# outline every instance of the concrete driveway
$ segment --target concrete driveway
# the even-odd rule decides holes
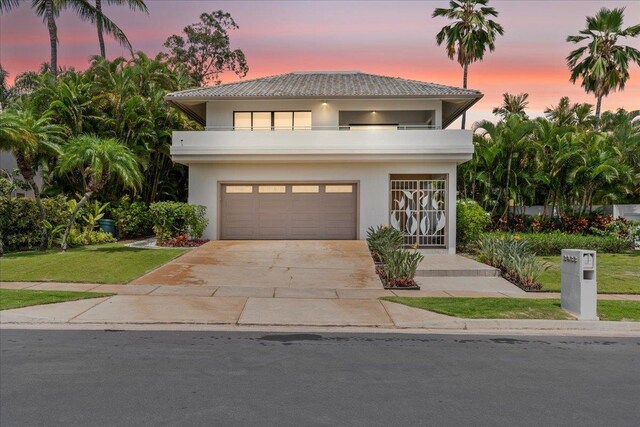
[[[212,241],[180,257],[136,280],[131,284],[142,285],[211,286],[261,288],[272,289],[276,288],[309,289],[382,289],[381,283],[375,273],[374,265],[365,241],[315,241]],[[239,296],[236,290],[233,296]]]

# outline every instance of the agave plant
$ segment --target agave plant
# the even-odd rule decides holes
[[[403,245],[405,240],[405,236],[403,232],[387,225],[381,225],[376,228],[370,226],[367,231],[367,241],[370,250],[375,261],[379,263],[386,263],[390,254],[400,249]]]
[[[403,249],[402,249],[391,252],[388,256],[385,271],[387,278],[387,283],[393,287],[409,287],[417,285],[414,279],[418,267],[424,256],[418,252],[413,252]]]
[[[504,236],[500,238],[484,235],[479,242],[479,259],[487,264],[500,269],[504,277],[526,290],[538,290],[542,287],[539,282],[539,277],[548,267],[538,262],[536,257],[530,246],[526,241],[517,239],[517,236]]]

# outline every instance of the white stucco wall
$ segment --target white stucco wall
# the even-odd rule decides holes
[[[390,200],[389,183],[391,174],[447,174],[449,178],[448,185],[447,227],[446,236],[449,252],[455,253],[455,198],[456,164],[451,162],[446,163],[428,162],[344,163],[329,163],[315,164],[289,163],[189,163],[189,202],[206,206],[209,225],[204,233],[207,239],[217,239],[219,235],[218,226],[218,209],[220,183],[248,182],[357,182],[359,190],[358,237],[363,240],[366,236],[366,229],[370,226],[389,223],[389,212]]]

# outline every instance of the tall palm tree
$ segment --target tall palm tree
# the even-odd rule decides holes
[[[58,40],[56,20],[63,9],[70,9],[74,12],[84,21],[89,21],[95,24],[98,18],[104,31],[113,36],[124,46],[132,51],[131,45],[123,31],[119,27],[103,14],[96,9],[88,0],[32,0],[32,7],[38,16],[42,17],[44,22],[48,26],[50,45],[50,70],[53,75],[57,77],[58,71],[57,50]],[[8,11],[20,5],[20,1],[14,0],[0,0],[0,12]]]
[[[81,207],[91,198],[93,194],[102,190],[112,178],[127,188],[136,189],[142,184],[142,175],[140,171],[140,166],[134,154],[126,147],[113,138],[105,139],[90,135],[82,135],[71,140],[64,148],[58,162],[58,172],[62,174],[69,173],[79,173],[84,179],[86,183],[85,193],[74,209],[67,224],[62,241],[62,251],[66,250],[68,236],[77,214]]]
[[[570,80],[574,83],[581,77],[583,87],[587,93],[593,93],[597,99],[595,115],[598,122],[600,118],[602,98],[607,96],[610,92],[624,89],[625,84],[629,77],[629,66],[633,63],[640,65],[640,51],[632,47],[618,44],[619,39],[629,37],[634,38],[640,34],[640,24],[623,29],[624,8],[617,8],[611,9],[603,8],[593,17],[587,17],[587,27],[579,31],[579,35],[568,36],[566,41],[575,44],[589,39],[589,43],[574,50],[567,56],[566,60],[571,72]]]
[[[497,35],[504,35],[504,28],[489,17],[498,17],[498,13],[494,8],[487,6],[489,0],[451,0],[448,8],[436,8],[431,17],[444,17],[454,21],[454,22],[442,28],[436,37],[437,45],[445,43],[449,59],[456,59],[463,68],[463,87],[467,89],[468,68],[471,63],[482,60],[487,49],[491,51],[495,50],[495,42]],[[462,129],[465,129],[466,113],[462,114]]]
[[[106,58],[106,53],[103,32],[102,6],[103,2],[108,5],[116,5],[120,6],[125,5],[129,6],[130,10],[135,11],[140,11],[148,14],[148,10],[144,0],[95,0],[95,7],[98,12],[96,22],[100,51],[100,55],[102,58]],[[122,43],[122,39],[118,41]]]
[[[503,104],[499,107],[494,108],[491,112],[495,115],[500,116],[504,119],[506,119],[512,115],[518,114],[524,119],[529,119],[525,111],[529,103],[528,101],[529,93],[522,93],[517,95],[513,95],[508,93],[503,93]]]
[[[0,113],[0,151],[9,151],[13,153],[22,176],[34,193],[34,198],[39,211],[41,228],[41,249],[45,249],[47,244],[47,229],[44,224],[45,212],[41,200],[40,189],[34,179],[36,174],[38,160],[45,156],[55,156],[59,154],[60,149],[58,144],[64,136],[63,128],[52,123],[49,115],[36,117],[28,111],[15,111]]]

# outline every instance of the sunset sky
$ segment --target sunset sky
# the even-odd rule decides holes
[[[161,45],[169,35],[180,32],[184,26],[197,21],[200,13],[220,9],[230,12],[241,28],[231,33],[232,45],[245,51],[250,69],[247,79],[299,70],[353,70],[462,86],[462,68],[447,58],[444,48],[436,46],[435,35],[447,21],[429,17],[435,7],[445,7],[449,1],[189,1],[147,0],[150,14],[133,13],[123,7],[106,7],[105,11],[127,34],[135,49],[152,55],[165,48]],[[626,7],[626,27],[640,22],[640,1],[502,1],[494,0],[489,3],[499,11],[498,21],[505,27],[505,35],[497,41],[496,51],[487,55],[484,61],[470,66],[469,86],[486,94],[470,115],[471,120],[491,117],[490,109],[499,103],[503,92],[530,93],[530,114],[537,115],[546,107],[556,103],[562,95],[569,95],[573,101],[593,102],[593,98],[583,92],[580,86],[571,84],[564,59],[573,46],[564,41],[567,35],[576,33],[585,26],[585,16],[595,14],[600,7]],[[0,64],[10,72],[10,81],[20,72],[37,69],[41,63],[49,60],[48,35],[46,27],[30,8],[31,1],[25,1],[21,7],[0,16]],[[98,54],[97,34],[91,24],[82,22],[69,12],[64,12],[58,21],[59,33],[59,65],[85,69],[90,55]],[[634,65],[626,91],[608,96],[602,108],[640,109],[640,69]],[[109,59],[127,53],[110,39],[106,48]],[[622,41],[640,49],[640,39]],[[225,75],[223,81],[236,80],[235,75]]]

